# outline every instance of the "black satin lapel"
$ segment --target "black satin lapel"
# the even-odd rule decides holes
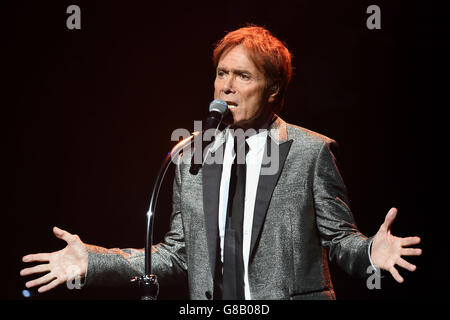
[[[260,174],[257,190],[253,220],[250,250],[250,259],[251,257],[257,240],[261,231],[265,218],[272,195],[274,189],[278,180],[291,146],[293,140],[289,140],[278,145],[278,149],[279,155],[279,163],[278,170],[273,174],[269,175]],[[266,144],[266,149],[264,150],[263,163],[262,167],[264,167],[264,163],[268,164],[268,157],[270,157],[271,152],[276,152],[276,150],[269,151],[271,143],[269,137]]]
[[[205,224],[210,265],[211,267],[212,276],[214,279],[214,273],[218,243],[219,236],[218,227],[218,217],[219,199],[220,185],[222,170],[222,164],[212,163],[214,164],[204,164],[202,168],[203,201],[203,205],[205,217]]]

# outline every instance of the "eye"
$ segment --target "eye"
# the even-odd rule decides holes
[[[226,73],[222,70],[218,70],[217,73],[217,77],[221,78],[225,77]]]
[[[249,75],[245,73],[241,73],[240,75],[239,73],[239,77],[243,80],[248,80],[250,79],[250,75]]]

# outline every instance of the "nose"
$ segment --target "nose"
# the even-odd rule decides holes
[[[233,77],[228,77],[225,81],[222,88],[223,93],[228,94],[235,93],[235,90],[233,84]]]

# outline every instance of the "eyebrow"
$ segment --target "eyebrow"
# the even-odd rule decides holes
[[[247,73],[251,75],[252,75],[252,72],[249,71],[244,69],[231,69],[232,72],[238,74]],[[230,71],[226,68],[222,67],[218,67],[217,70],[218,71],[223,71],[227,72]]]

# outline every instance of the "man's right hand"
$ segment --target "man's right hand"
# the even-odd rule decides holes
[[[27,288],[39,286],[38,292],[41,293],[50,290],[72,278],[78,275],[82,278],[85,276],[88,264],[88,252],[83,243],[79,237],[54,226],[53,231],[55,236],[65,241],[67,245],[64,249],[50,253],[44,253],[30,254],[23,257],[22,261],[27,263],[32,262],[47,262],[28,268],[22,269],[19,275],[25,276],[42,273],[46,273],[45,275],[30,281],[25,284]],[[74,270],[79,273],[74,275]]]

